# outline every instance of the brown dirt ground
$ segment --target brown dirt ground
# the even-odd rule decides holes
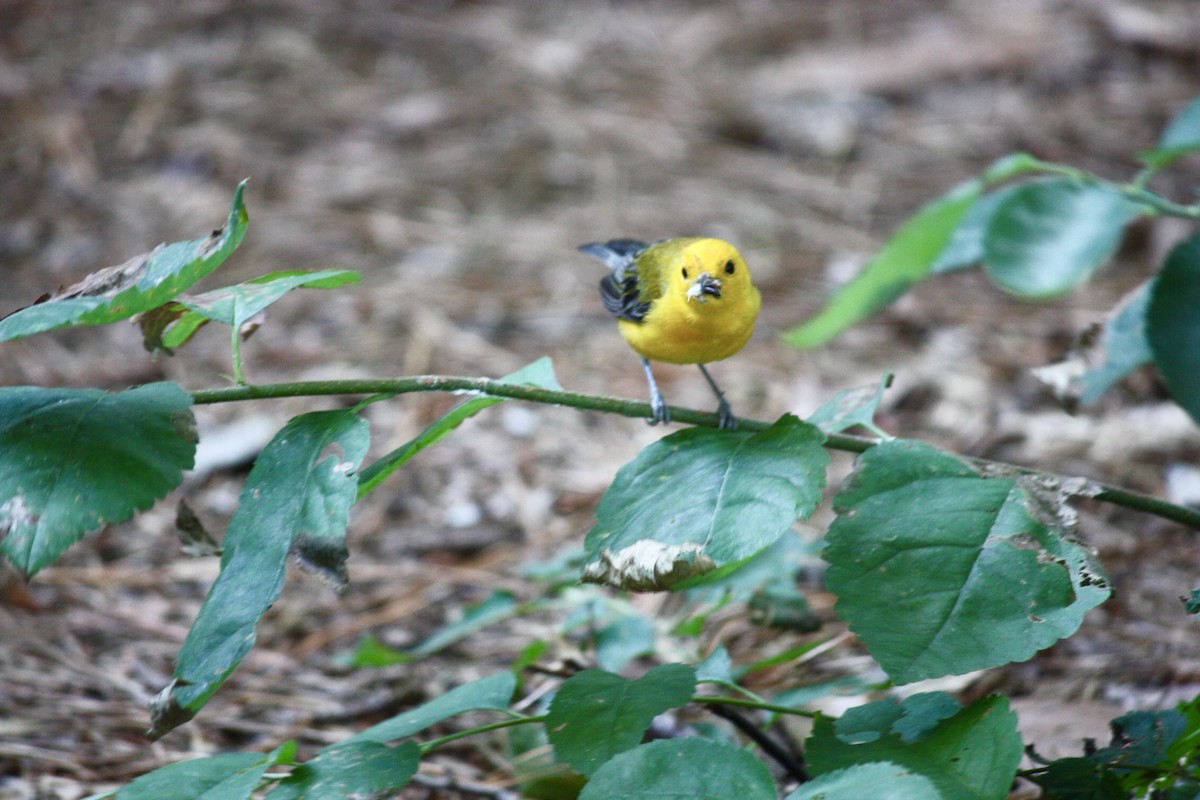
[[[797,353],[776,336],[820,307],[823,297],[919,205],[1002,155],[1018,149],[1120,178],[1168,119],[1200,90],[1200,22],[1190,1],[814,2],[491,3],[261,2],[0,1],[0,313],[162,242],[198,237],[223,220],[235,183],[249,175],[250,234],[222,273],[225,283],[277,269],[343,267],[362,271],[361,285],[333,293],[298,293],[279,305],[245,349],[252,381],[421,373],[497,376],[548,353],[567,388],[642,398],[642,373],[596,301],[598,267],[573,251],[578,243],[613,236],[721,235],[740,244],[767,299],[758,335],[743,354],[714,368],[740,414],[764,418],[811,411],[836,391],[897,373],[881,417],[884,428],[965,452],[1164,492],[1167,472],[1197,460],[1200,437],[1151,374],[1138,374],[1078,417],[1063,414],[1027,370],[1058,358],[1074,335],[1147,275],[1183,229],[1167,220],[1136,227],[1116,263],[1078,294],[1036,306],[1011,301],[971,272],[934,281],[823,349]],[[339,598],[308,576],[294,577],[263,625],[255,652],[196,721],[153,745],[145,739],[146,703],[170,675],[171,661],[216,570],[212,560],[184,558],[172,530],[175,499],[184,496],[216,531],[232,513],[245,465],[200,475],[149,513],[88,539],[28,585],[0,573],[0,798],[79,798],[181,757],[299,740],[305,753],[463,680],[499,669],[533,636],[555,637],[556,656],[571,652],[550,619],[494,629],[418,666],[354,673],[335,663],[367,631],[395,645],[417,640],[496,587],[535,597],[544,587],[519,578],[519,566],[580,542],[597,499],[618,467],[660,434],[639,421],[508,403],[425,454],[355,511],[349,593]],[[1118,593],[1075,637],[1028,662],[954,684],[975,694],[995,687],[1016,696],[1027,737],[1048,752],[1069,752],[1123,708],[1174,702],[1200,684],[1200,647],[1177,599],[1195,586],[1200,547],[1191,531],[1098,504],[1084,509],[1084,532],[1111,573]],[[229,369],[226,336],[208,329],[174,359],[148,358],[132,325],[45,335],[0,346],[0,383],[119,388],[164,377],[194,388],[222,384]],[[260,444],[291,415],[331,401],[291,401],[200,409],[201,432],[231,447]],[[411,396],[370,408],[375,454],[399,445],[452,404],[452,397]],[[503,778],[502,752],[463,748],[439,762],[465,779]],[[707,408],[711,401],[695,369],[660,369],[671,402]],[[736,624],[725,631],[736,661],[751,661],[779,644]],[[1154,187],[1186,200],[1198,180],[1194,164]],[[863,653],[848,642],[813,669],[834,670]],[[814,604],[827,613],[831,601],[813,584]]]

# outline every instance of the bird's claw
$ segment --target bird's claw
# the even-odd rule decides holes
[[[723,430],[734,430],[737,426],[737,421],[729,404],[722,398],[717,411],[718,417],[718,427]]]
[[[651,401],[652,411],[652,417],[646,421],[652,426],[661,424],[665,425],[671,423],[669,410],[665,402],[660,398]]]

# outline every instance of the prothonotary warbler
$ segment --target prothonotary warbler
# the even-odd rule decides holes
[[[678,364],[696,364],[719,399],[718,413],[721,428],[733,428],[737,424],[729,404],[704,364],[729,358],[743,348],[751,337],[761,305],[761,294],[753,284],[744,259],[730,243],[712,238],[677,238],[648,244],[626,238],[582,245],[579,250],[602,261],[612,272],[599,282],[603,306],[617,318],[619,329],[630,346],[641,356],[650,392],[653,415],[650,424],[669,423],[669,411],[652,373],[650,360]]]

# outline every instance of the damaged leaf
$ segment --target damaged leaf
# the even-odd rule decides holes
[[[359,282],[361,276],[357,272],[346,270],[330,270],[316,271],[294,270],[271,273],[240,284],[220,288],[198,295],[181,295],[173,302],[139,316],[146,349],[170,351],[183,345],[207,322],[212,321],[238,328],[246,336],[244,327],[268,307],[295,289],[302,288],[330,289]]]
[[[891,436],[874,424],[874,417],[882,400],[884,392],[892,385],[893,375],[889,372],[884,375],[878,384],[857,387],[840,391],[829,401],[821,406],[808,417],[806,421],[827,433],[838,433],[856,427],[861,427],[885,440]]]
[[[71,287],[38,299],[34,304],[16,311],[0,320],[0,342],[68,326],[99,325],[121,320],[163,305],[220,266],[242,241],[248,224],[248,216],[243,200],[245,180],[237,188],[227,223],[206,238],[160,246],[147,254],[140,255],[123,264],[98,271]]]
[[[180,484],[183,471],[192,467],[196,442],[190,395],[176,384],[162,381],[115,394],[97,390],[18,387],[0,389],[0,553],[28,578],[47,566],[87,533],[129,519]]]
[[[179,653],[173,680],[154,701],[152,736],[160,736],[194,716],[238,665],[255,643],[257,622],[280,594],[285,576],[287,558],[301,538],[342,556],[333,569],[344,569],[345,535],[350,509],[356,499],[357,477],[355,472],[369,445],[368,423],[351,410],[311,412],[292,419],[261,452],[241,494],[240,503],[224,539],[220,573],[199,612]]]
[[[1080,405],[1090,405],[1113,385],[1137,368],[1151,361],[1153,356],[1146,338],[1146,316],[1152,282],[1147,282],[1125,296],[1112,310],[1102,328],[1092,328],[1084,333],[1064,361],[1031,370],[1033,375],[1052,390],[1059,401],[1071,412]]]
[[[828,457],[823,448],[824,436],[817,428],[787,414],[768,429],[757,433],[693,428],[674,433],[643,449],[634,461],[622,467],[597,509],[597,524],[584,540],[588,556],[583,579],[638,591],[664,590],[692,578],[739,564],[781,538],[797,520],[811,514],[821,499]]]
[[[964,461],[922,443],[896,440],[876,446],[862,456],[858,469],[833,502],[838,517],[829,530],[824,556],[830,565],[825,581],[838,598],[837,609],[894,682],[906,683],[1020,661],[1076,631],[1086,611],[1102,603],[1110,594],[1107,578],[1091,553],[1074,539],[1073,512],[1062,499],[1068,494],[1088,494],[1089,485],[1045,487],[1021,477],[985,477]]]

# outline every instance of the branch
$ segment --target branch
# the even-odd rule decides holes
[[[374,395],[378,399],[415,392],[433,392],[498,397],[614,414],[636,418],[650,418],[653,413],[649,403],[618,398],[547,389],[482,378],[428,375],[402,378],[314,381],[259,385],[241,385],[194,391],[191,396],[195,405],[304,396]],[[1144,512],[1200,531],[1200,511],[1171,503],[1155,497],[1113,485],[1091,482],[1096,491],[1093,497],[1107,503]],[[828,434],[824,445],[830,449],[861,454],[876,444],[874,439],[844,434]],[[670,406],[670,417],[675,422],[714,428],[720,427],[717,413]],[[1035,469],[981,459],[968,459],[975,465],[1003,472],[1036,475],[1049,474]],[[738,418],[739,430],[762,431],[770,427],[771,423],[752,419]]]

